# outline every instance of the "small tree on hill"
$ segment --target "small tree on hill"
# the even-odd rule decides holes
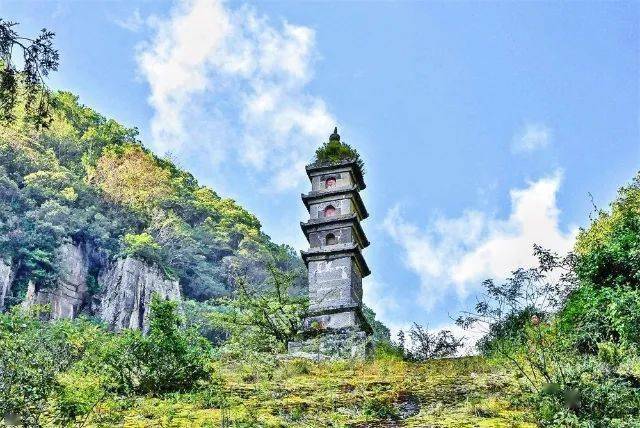
[[[212,314],[212,318],[215,324],[229,332],[228,345],[232,347],[238,346],[238,350],[266,352],[272,353],[281,351],[285,349],[289,341],[293,340],[302,328],[302,321],[307,308],[307,298],[294,295],[290,292],[295,279],[295,274],[282,271],[270,265],[269,269],[270,275],[269,288],[265,290],[251,289],[243,278],[238,278],[236,282],[236,289],[233,296],[219,299],[220,309]]]
[[[408,353],[410,359],[418,361],[424,361],[436,358],[444,358],[454,356],[463,344],[463,338],[457,338],[448,330],[442,330],[435,333],[429,332],[428,328],[414,322],[409,331],[409,336],[411,340],[411,346]],[[401,339],[404,341],[404,334]]]

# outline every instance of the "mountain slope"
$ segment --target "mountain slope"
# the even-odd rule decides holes
[[[159,272],[153,274],[178,283],[185,297],[200,300],[227,294],[239,277],[256,287],[262,286],[267,278],[267,266],[271,264],[283,270],[302,272],[301,262],[290,247],[275,244],[262,232],[259,220],[232,200],[221,197],[212,189],[199,185],[195,178],[166,159],[156,156],[137,140],[137,130],[124,127],[79,104],[77,96],[60,91],[54,98],[53,122],[47,130],[36,131],[20,118],[12,126],[0,128],[0,258],[2,262],[0,284],[5,308],[24,300],[28,290],[35,295],[59,289],[61,280],[73,266],[75,260],[60,256],[61,248],[80,248],[84,272],[73,285],[72,292],[83,291],[80,311],[91,314],[99,313],[93,298],[104,292],[100,276],[118,260],[133,259],[141,261]]]

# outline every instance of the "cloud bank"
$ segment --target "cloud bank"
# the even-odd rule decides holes
[[[151,129],[154,149],[175,154],[206,154],[212,162],[236,161],[258,173],[269,174],[269,187],[279,190],[295,187],[304,176],[304,165],[319,142],[323,141],[335,122],[322,98],[309,94],[306,87],[313,76],[313,64],[316,59],[314,30],[284,21],[276,25],[250,7],[231,8],[219,1],[191,0],[178,2],[167,18],[152,17],[146,21],[153,31],[150,39],[139,46],[136,58],[141,76],[148,83],[150,90],[148,101],[153,110]]]
[[[561,181],[561,173],[557,173],[529,183],[526,188],[510,190],[511,210],[507,218],[501,219],[480,211],[470,210],[456,218],[438,218],[422,228],[405,219],[398,205],[388,212],[384,222],[384,229],[401,249],[405,265],[420,278],[421,303],[429,310],[448,293],[453,291],[463,300],[484,278],[506,278],[516,267],[531,266],[537,261],[532,253],[532,245],[536,243],[558,252],[566,252],[571,249],[577,232],[575,227],[565,231],[560,226],[556,197]]]

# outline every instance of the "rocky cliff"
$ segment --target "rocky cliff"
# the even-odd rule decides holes
[[[37,290],[33,282],[29,283],[27,294],[24,304],[26,306],[49,304],[51,308],[50,317],[53,319],[74,318],[78,315],[85,305],[87,297],[87,278],[89,266],[85,249],[81,246],[68,243],[62,245],[56,253],[56,261],[59,267],[59,276],[55,288]]]
[[[131,258],[127,258],[118,260],[102,271],[98,279],[98,283],[102,291],[99,306],[97,313],[109,326],[117,330],[125,328],[148,330],[149,324],[149,313],[151,296],[155,293],[164,298],[174,300],[180,300],[180,288],[177,280],[166,279],[161,271],[156,267],[150,266],[139,260]]]
[[[13,278],[13,272],[11,266],[11,264],[1,259],[0,260],[0,311],[4,310],[5,303],[5,299],[9,293],[11,285]]]
[[[126,328],[148,330],[149,322],[149,309],[151,296],[155,293],[164,298],[175,300],[181,300],[179,281],[167,279],[161,270],[142,261],[129,257],[96,266],[85,246],[69,243],[61,246],[56,253],[56,261],[59,271],[59,276],[54,288],[39,289],[30,281],[23,306],[28,307],[35,305],[51,305],[50,319],[74,318],[83,313],[96,316],[115,330]],[[12,274],[10,265],[0,261],[0,309],[5,296],[10,292]],[[94,296],[88,291],[89,270],[98,271],[98,291]]]

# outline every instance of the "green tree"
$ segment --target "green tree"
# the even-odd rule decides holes
[[[256,290],[248,286],[242,278],[238,278],[236,282],[237,287],[233,296],[220,298],[218,302],[219,310],[212,313],[212,318],[215,324],[229,332],[228,347],[241,353],[243,349],[270,353],[281,352],[286,349],[287,343],[295,338],[302,328],[302,320],[307,308],[307,297],[298,296],[291,293],[291,287],[294,281],[294,275],[271,266],[269,270],[270,274],[269,288],[265,290]]]
[[[54,33],[44,28],[36,38],[21,37],[15,30],[17,23],[0,19],[0,120],[6,122],[15,120],[15,109],[19,96],[24,95],[24,104],[28,119],[38,126],[46,126],[50,119],[50,101],[49,92],[44,83],[44,79],[48,76],[49,72],[57,70],[59,58],[57,50],[53,48]],[[18,53],[22,55],[17,62],[14,57]],[[21,89],[25,90],[23,94],[19,94]]]

